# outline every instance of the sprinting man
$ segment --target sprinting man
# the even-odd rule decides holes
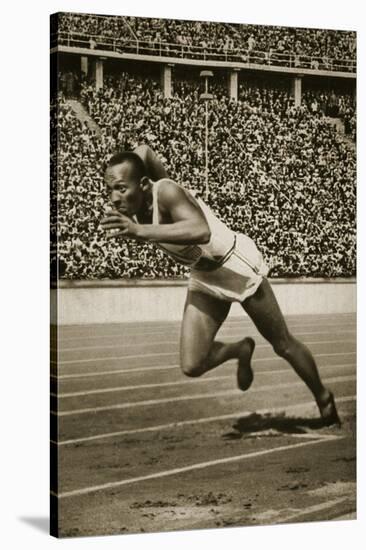
[[[290,333],[266,275],[268,268],[254,242],[247,236],[235,233],[214,215],[208,206],[200,199],[196,199],[192,193],[168,178],[164,166],[148,146],[140,146],[132,152],[127,151],[115,154],[110,160],[105,173],[105,180],[109,190],[113,208],[102,221],[102,225],[112,238],[131,238],[139,241],[152,242],[177,261],[191,267],[191,271],[181,330],[180,351],[180,365],[184,374],[191,377],[197,377],[231,359],[238,359],[237,378],[238,387],[245,392],[250,386],[253,379],[251,360],[255,345],[254,339],[247,337],[235,343],[223,343],[214,338],[228,314],[233,301],[239,302],[261,334],[272,346],[277,355],[286,359],[312,392],[320,412],[324,425],[340,424],[333,395],[322,383],[313,357],[308,348]]]

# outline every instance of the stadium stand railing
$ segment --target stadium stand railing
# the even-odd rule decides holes
[[[283,53],[276,51],[266,51],[241,49],[237,48],[229,50],[193,45],[172,43],[161,41],[144,41],[131,38],[121,39],[113,37],[83,33],[74,33],[61,32],[51,34],[51,47],[63,46],[103,51],[158,57],[164,57],[203,61],[212,61],[245,63],[288,68],[322,70],[331,71],[335,73],[340,72],[356,73],[356,59],[338,59],[334,58],[304,55],[293,53]]]

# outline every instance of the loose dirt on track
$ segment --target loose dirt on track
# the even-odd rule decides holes
[[[153,323],[60,327],[58,344],[59,364],[50,383],[54,393],[58,392],[59,520],[61,537],[162,531],[354,518],[356,509],[356,327],[354,314],[341,315],[293,316],[287,318],[291,330],[312,350],[324,381],[334,392],[342,421],[342,427],[322,428],[311,394],[288,365],[274,354],[271,348],[258,334],[248,319],[229,319],[218,334],[222,340],[233,341],[247,335],[254,337],[257,344],[253,359],[255,379],[249,391],[244,393],[236,388],[236,364],[231,361],[198,379],[187,379],[181,374],[178,364],[179,323]]]

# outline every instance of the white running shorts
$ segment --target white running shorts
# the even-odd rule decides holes
[[[231,255],[224,265],[213,271],[202,271],[192,268],[188,285],[188,289],[192,291],[199,291],[213,296],[224,301],[235,302],[242,302],[247,298],[255,293],[264,278],[268,274],[269,268],[265,263],[262,255],[251,238],[243,234],[237,234],[236,245]]]

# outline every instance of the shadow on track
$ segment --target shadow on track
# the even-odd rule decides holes
[[[288,417],[284,414],[271,415],[270,413],[266,414],[260,414],[255,413],[238,419],[232,427],[235,431],[223,434],[223,439],[239,439],[246,436],[257,436],[262,432],[266,432],[270,431],[271,435],[282,434],[298,434],[307,433],[311,430],[317,430],[324,427],[323,419],[319,418]]]

